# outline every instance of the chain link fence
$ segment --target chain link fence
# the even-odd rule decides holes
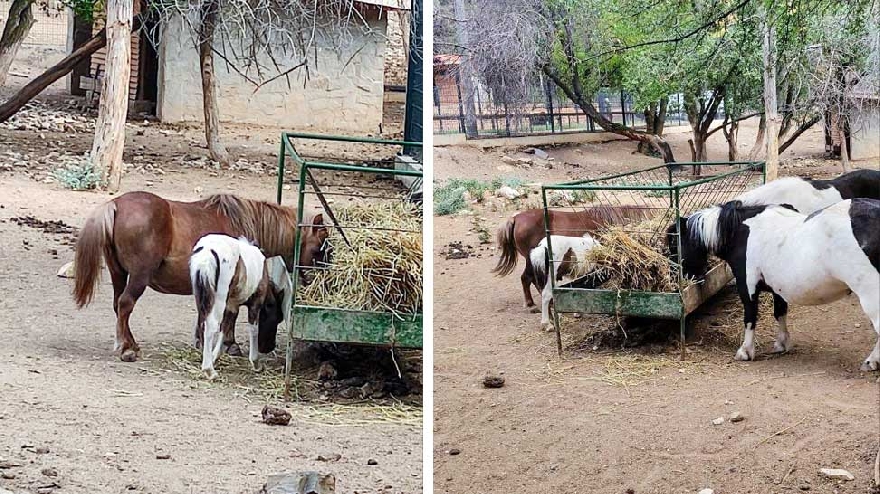
[[[32,7],[35,22],[24,41],[23,45],[57,47],[66,47],[68,36],[68,12],[67,7],[57,0],[50,0],[34,3]],[[0,31],[5,24],[9,14],[11,2],[7,0],[0,0]]]

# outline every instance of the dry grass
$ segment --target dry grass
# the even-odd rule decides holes
[[[220,376],[212,381],[207,380],[201,370],[201,352],[190,347],[163,344],[157,358],[159,365],[176,371],[205,386],[232,388],[243,398],[249,401],[270,402],[282,402],[284,397],[284,374],[283,363],[280,359],[268,360],[262,372],[253,372],[247,358],[224,355],[214,364]],[[320,382],[292,374],[291,396],[299,405],[292,411],[295,421],[333,427],[391,424],[421,426],[423,413],[421,408],[392,399],[374,400],[363,400],[346,403],[323,402],[316,398],[307,398],[304,394],[312,394],[310,390],[319,388]]]
[[[674,292],[679,290],[678,275],[666,254],[665,238],[666,218],[658,217],[635,224],[622,226],[612,225],[601,229],[595,236],[602,246],[591,249],[586,256],[586,262],[592,265],[597,272],[609,278],[602,286],[607,289],[650,291],[655,292]]]
[[[343,229],[353,248],[347,246],[336,228],[331,230],[330,240],[334,247],[333,264],[329,269],[318,271],[310,284],[301,290],[298,303],[327,307],[389,312],[405,314],[422,312],[422,212],[411,204],[401,201],[396,203],[369,204],[365,203],[334,209],[335,213]],[[384,229],[398,229],[407,231],[392,231]]]

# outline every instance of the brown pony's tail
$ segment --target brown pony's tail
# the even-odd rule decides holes
[[[496,236],[496,242],[501,254],[497,264],[491,272],[499,276],[505,276],[511,273],[517,264],[517,253],[514,234],[515,222],[515,216],[509,219],[505,225],[498,229]]]
[[[109,201],[96,209],[88,219],[77,240],[75,258],[75,284],[73,296],[78,308],[84,307],[92,301],[95,289],[99,281],[103,255],[112,255],[110,241],[111,243],[115,220],[116,206],[115,202]]]

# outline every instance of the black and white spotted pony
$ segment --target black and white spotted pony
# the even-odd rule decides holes
[[[780,178],[748,191],[735,198],[745,205],[788,204],[794,207],[797,211],[808,215],[814,212],[846,199],[863,198],[880,199],[880,171],[870,170],[855,170],[831,180],[810,180],[797,177],[788,177]]]
[[[787,352],[791,346],[786,320],[788,304],[805,305],[822,305],[838,300],[851,293],[856,294],[875,331],[880,335],[880,200],[858,198],[841,201],[808,215],[797,211],[789,205],[769,205],[746,206],[739,200],[699,211],[686,218],[680,218],[678,227],[681,234],[681,253],[686,276],[697,276],[705,272],[708,255],[715,255],[727,262],[733,271],[744,310],[745,338],[736,355],[736,360],[752,360],[755,355],[754,335],[758,309],[758,292],[768,291],[773,294],[775,319],[778,325],[774,352]],[[877,370],[880,366],[880,339],[862,365],[862,370]],[[676,254],[676,242],[670,242],[670,253]]]

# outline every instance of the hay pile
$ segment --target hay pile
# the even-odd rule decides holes
[[[314,270],[315,275],[310,284],[299,292],[299,303],[328,307],[410,314],[422,312],[422,212],[413,204],[401,201],[392,203],[363,203],[346,207],[334,208],[334,212],[353,248],[347,246],[337,228],[331,228],[330,241],[334,247],[332,266],[325,270]]]
[[[601,286],[607,289],[661,292],[674,292],[679,290],[677,267],[666,256],[665,232],[670,220],[662,216],[633,224],[623,226],[613,225],[602,228],[594,236],[602,246],[591,249],[586,255],[585,262],[601,276],[608,279]]]

